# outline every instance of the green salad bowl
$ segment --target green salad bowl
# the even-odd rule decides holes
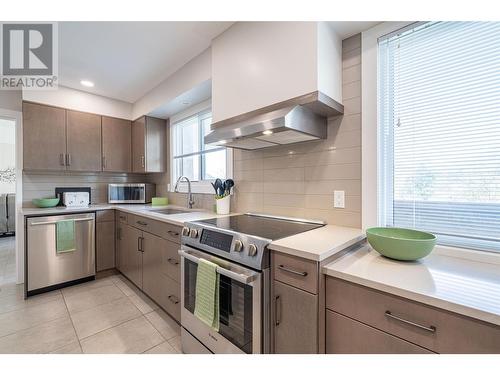
[[[45,208],[54,207],[58,204],[60,199],[58,198],[41,198],[37,199],[33,199],[32,202],[36,207],[41,208]]]
[[[366,230],[367,238],[368,242],[377,252],[386,257],[398,260],[409,261],[420,259],[428,255],[433,249],[436,243],[436,236],[430,233],[411,229],[387,227],[374,227]]]

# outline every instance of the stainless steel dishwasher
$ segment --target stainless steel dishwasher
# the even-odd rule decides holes
[[[51,290],[85,281],[95,279],[95,213],[82,213],[82,214],[30,217],[26,219],[26,286],[26,296],[37,294]],[[56,223],[65,220],[74,220],[74,228],[75,250],[60,253],[56,252]]]

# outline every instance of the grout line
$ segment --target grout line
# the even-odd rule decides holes
[[[68,307],[66,301],[64,294],[61,292],[63,300],[64,303],[70,320],[73,328],[76,339],[80,347],[82,353],[84,353],[83,350],[80,340],[76,331],[72,317]],[[56,348],[55,350],[57,350]]]

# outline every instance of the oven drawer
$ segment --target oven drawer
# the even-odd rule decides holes
[[[274,279],[317,295],[318,285],[318,265],[316,262],[277,252],[272,252],[272,264]]]
[[[136,228],[163,238],[180,244],[181,231],[181,227],[160,221],[136,215],[132,214],[128,214],[128,224]]]
[[[500,353],[500,327],[496,326],[392,295],[332,277],[326,277],[326,308],[351,318],[438,353]]]

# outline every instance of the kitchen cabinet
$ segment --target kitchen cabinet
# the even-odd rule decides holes
[[[277,281],[274,281],[274,288],[273,299],[275,304],[274,311],[274,353],[285,354],[308,354],[317,353],[318,349],[318,317],[317,313],[318,305],[318,296]]]
[[[96,271],[100,271],[115,268],[115,221],[113,211],[98,211],[96,214]]]
[[[102,116],[102,170],[108,172],[132,172],[131,160],[132,161],[131,121],[110,117]]]
[[[332,277],[326,277],[325,297],[326,313],[334,312],[378,331],[370,330],[374,345],[384,341],[384,348],[398,353],[405,349],[408,354],[413,352],[412,347],[404,347],[396,343],[402,340],[437,353],[500,353],[500,326],[487,323],[403,298]],[[358,347],[355,346],[357,342],[355,337],[331,336],[339,319],[333,318],[327,318],[326,341],[327,351],[334,352],[339,348],[362,352],[370,351],[375,352],[378,348],[366,346],[368,341]],[[386,339],[381,339],[383,332]],[[390,335],[390,339],[385,336]]]
[[[423,354],[432,352],[401,339],[344,316],[328,310],[326,313],[326,353],[331,354]]]
[[[77,171],[96,172],[101,171],[101,116],[88,113],[66,110],[66,169],[72,171]]]
[[[141,249],[142,249],[143,236],[142,231],[130,226],[126,225],[123,226],[122,239],[122,245],[120,255],[121,269],[120,271],[141,290],[143,286],[143,257]]]
[[[116,267],[120,272],[124,273],[124,266],[123,262],[125,258],[123,254],[124,253],[126,244],[124,238],[124,231],[126,226],[127,225],[119,221],[116,221],[116,229],[115,252],[115,263]]]
[[[144,116],[132,122],[132,170],[134,173],[157,172],[165,172],[166,168],[166,120]]]
[[[23,102],[23,168],[26,170],[66,170],[65,158],[66,152],[66,112],[64,109],[31,103],[27,102]]]

